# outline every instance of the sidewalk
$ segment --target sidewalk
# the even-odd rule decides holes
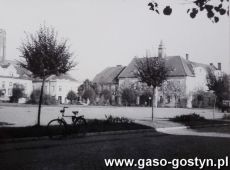
[[[156,131],[163,133],[174,135],[180,135],[197,136],[213,137],[230,138],[230,131],[229,133],[205,132],[199,132],[194,130],[189,127],[185,126],[182,124],[170,121],[167,119],[160,119],[158,118],[153,121],[149,120],[135,120],[135,122],[140,124],[152,127],[156,129]],[[201,126],[200,128],[202,128]]]

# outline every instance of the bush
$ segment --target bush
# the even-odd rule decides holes
[[[18,103],[19,98],[22,98],[24,95],[24,87],[21,85],[18,84],[14,85],[14,86],[12,90],[12,96],[10,98],[10,102]]]
[[[144,105],[151,106],[151,104],[152,92],[151,91],[147,91],[147,90],[143,92],[140,97],[140,105]]]
[[[207,92],[202,90],[198,90],[193,96],[192,105],[194,108],[198,108],[213,107],[215,98],[215,95],[211,92]]]
[[[179,122],[183,122],[198,121],[202,121],[207,120],[205,118],[195,113],[187,115],[185,115],[175,116],[177,117],[172,118],[173,121]]]
[[[230,120],[230,114],[224,114],[223,119]]]
[[[71,104],[73,104],[73,101],[77,99],[77,95],[74,91],[70,90],[67,95],[67,99],[70,100]]]
[[[96,94],[93,88],[89,87],[91,88],[86,89],[83,94],[82,97],[83,99],[87,101],[89,98],[90,102],[90,103],[94,103],[96,96]]]
[[[106,122],[111,123],[132,123],[132,121],[127,118],[123,117],[114,117],[111,115],[107,115],[109,116],[105,115],[106,121]]]
[[[35,90],[34,89],[30,96],[30,100],[26,103],[34,104],[38,104],[39,102],[40,94],[40,90],[38,89]],[[47,94],[43,94],[43,99],[42,104],[49,105],[53,104],[57,104],[57,102],[55,98],[55,97],[52,96]]]
[[[136,96],[134,90],[133,90],[129,88],[126,88],[122,90],[122,95],[121,93],[122,99],[122,101],[125,106],[135,105],[136,101]]]

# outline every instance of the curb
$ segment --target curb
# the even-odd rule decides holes
[[[101,136],[106,135],[116,135],[131,134],[147,132],[154,132],[159,133],[153,128],[149,129],[145,129],[131,130],[112,131],[102,132],[95,132],[85,133],[87,134],[83,137]],[[4,139],[0,140],[0,143],[6,143],[23,142],[35,141],[42,140],[53,140],[46,136],[42,136],[40,137],[32,137],[18,138],[14,138]],[[80,137],[76,134],[69,134],[71,135],[67,135],[67,137],[75,138]]]

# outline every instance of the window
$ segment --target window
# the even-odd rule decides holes
[[[9,86],[12,86],[12,82],[11,83],[10,81]]]
[[[62,91],[62,87],[60,85],[59,87],[59,91]]]
[[[8,89],[8,95],[11,96],[12,96],[12,89]]]
[[[53,94],[55,91],[55,86],[53,86],[51,87]]]
[[[5,81],[3,81],[2,83],[2,87],[4,90],[5,86]]]

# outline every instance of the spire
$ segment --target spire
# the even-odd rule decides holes
[[[158,57],[160,57],[164,58],[166,56],[165,52],[165,48],[162,40],[161,39],[158,49]]]

